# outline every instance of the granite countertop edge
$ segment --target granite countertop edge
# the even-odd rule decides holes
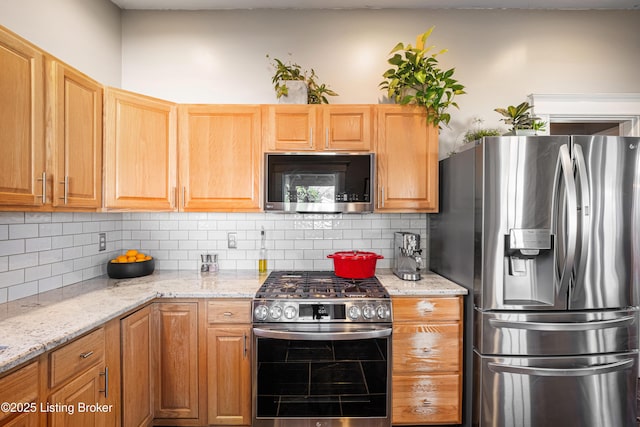
[[[252,271],[221,272],[208,276],[202,276],[198,273],[178,271],[156,271],[152,275],[133,279],[110,279],[104,276],[75,285],[73,290],[60,289],[0,305],[0,375],[70,341],[115,318],[122,316],[151,301],[161,298],[252,298],[266,276]],[[411,282],[399,279],[389,271],[383,270],[375,272],[378,278],[387,289],[391,296],[455,296],[468,294],[466,289],[434,273],[428,272],[419,281]]]

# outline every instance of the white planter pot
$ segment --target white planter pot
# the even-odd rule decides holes
[[[307,104],[307,86],[305,81],[299,80],[291,80],[284,83],[288,90],[288,95],[279,98],[279,103],[284,104]]]
[[[533,136],[537,135],[537,131],[532,129],[516,129],[515,131],[515,135],[518,136]]]

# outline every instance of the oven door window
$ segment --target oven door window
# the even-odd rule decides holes
[[[389,338],[339,341],[306,341],[257,338],[257,373],[256,414],[258,418],[358,417],[387,417],[388,369],[388,352]]]

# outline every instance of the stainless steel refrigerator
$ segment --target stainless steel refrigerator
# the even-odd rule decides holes
[[[638,287],[640,283],[640,138],[573,136],[518,137],[488,137],[464,147],[461,152],[440,162],[440,213],[430,217],[430,269],[470,289],[470,296],[466,306],[468,334],[465,338],[465,425],[523,427],[636,427],[636,388],[638,373]]]

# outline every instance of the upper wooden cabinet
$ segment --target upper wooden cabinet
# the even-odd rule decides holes
[[[243,105],[180,105],[179,110],[179,178],[181,193],[180,209],[186,211],[260,211],[261,154],[261,114],[259,106]]]
[[[168,211],[176,208],[176,166],[177,114],[175,104],[165,101],[117,89],[110,88],[105,91],[105,151],[104,165],[105,187],[104,202],[106,209],[119,209]]]
[[[44,62],[42,53],[25,41],[1,28],[0,35],[0,206],[14,206],[37,207],[47,203],[47,178],[45,166],[44,111]]]
[[[99,209],[102,205],[103,95],[103,88],[99,83],[55,60],[46,60],[47,78],[47,150],[51,153],[50,158],[51,165],[48,169],[52,174],[52,203],[54,207]]]
[[[288,151],[292,152],[313,151],[370,151],[372,146],[372,106],[368,105],[295,105],[279,104],[277,105],[265,105],[263,112],[263,142],[265,151]]]
[[[317,116],[315,107],[311,105],[301,105],[280,104],[276,105],[265,105],[263,113],[263,130],[262,134],[265,151],[311,151],[315,150],[318,126],[317,125]]]
[[[380,105],[375,107],[377,112],[377,137],[376,146],[377,176],[377,211],[400,212],[438,212],[438,127],[426,124],[426,115],[423,109],[419,107],[392,105]]]
[[[322,116],[322,130],[325,134],[319,139],[319,143],[324,143],[324,149],[330,151],[370,151],[372,148],[373,130],[372,109],[372,105],[323,105],[319,107]]]

